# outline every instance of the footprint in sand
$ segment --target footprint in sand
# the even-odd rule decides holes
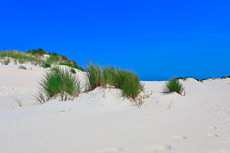
[[[162,151],[171,149],[171,146],[166,144],[157,144],[159,145],[155,145],[144,147],[144,150],[149,152],[158,151]]]
[[[171,140],[176,141],[178,142],[187,138],[187,137],[179,135],[174,135],[170,137]]]
[[[230,145],[230,138],[227,138],[226,140]]]
[[[208,152],[211,153],[230,153],[230,150],[226,149],[228,150],[222,149],[218,149],[220,150],[215,150]]]
[[[213,138],[218,137],[218,135],[209,133],[208,134],[200,135],[202,137]]]
[[[210,126],[206,129],[212,130],[216,130],[218,128],[215,126]]]
[[[226,123],[230,123],[230,119],[226,119]]]
[[[119,147],[105,147],[107,148],[103,148],[102,150],[96,152],[99,153],[116,153],[123,152],[121,151],[125,148]]]

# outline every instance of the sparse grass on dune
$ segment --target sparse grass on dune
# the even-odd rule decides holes
[[[217,79],[215,77],[212,77],[208,78],[204,78],[199,81],[202,82],[205,80],[212,79],[212,80]]]
[[[22,69],[26,70],[28,69],[24,66],[20,65],[18,68],[18,69]]]
[[[85,72],[85,70],[76,64],[70,64],[62,62],[60,62],[59,65],[63,65],[77,69],[81,71]],[[74,59],[72,62],[74,63]]]
[[[8,65],[10,61],[10,59],[8,58],[3,61],[4,65]]]
[[[188,78],[192,78],[199,82],[200,82],[200,79],[192,77],[184,77],[183,80],[186,80]]]
[[[36,61],[37,62],[41,64],[42,63],[44,62],[41,60],[39,60],[33,57],[25,55],[27,54],[25,53],[20,51],[10,50],[3,50],[5,51],[0,51],[0,58],[4,58],[3,59],[7,57],[9,58],[9,57],[14,59],[16,62],[16,60],[21,64],[25,63],[26,62],[30,62],[32,63]]]
[[[16,59],[21,59],[31,61],[36,61],[36,59],[34,57],[28,56],[23,52],[19,51],[11,50],[7,50],[5,51],[0,51],[0,56],[1,58],[10,57]]]
[[[165,93],[176,92],[179,94],[182,94],[183,90],[184,92],[184,87],[183,86],[179,81],[177,78],[172,78],[172,79],[168,81],[165,85],[164,91]]]
[[[189,77],[185,76],[187,77],[182,78],[184,77],[175,77],[175,79],[180,80],[178,79],[185,80],[188,78],[192,78],[199,82],[200,82],[200,79],[192,77]]]
[[[37,49],[28,49],[26,53],[29,54],[34,55],[32,56],[37,56],[38,57],[43,55],[47,53],[41,48]]]
[[[221,79],[223,79],[230,78],[230,74],[229,76],[222,76]]]
[[[58,64],[58,63],[60,60],[60,56],[59,56],[56,54],[51,54],[49,58],[47,58],[46,62],[50,64],[54,63],[52,64]]]
[[[91,62],[93,61],[89,61],[86,66],[87,75],[90,86],[90,90],[92,90],[99,86],[103,86],[105,87],[108,85],[106,84],[112,85],[123,90],[122,93],[123,96],[129,97],[133,99],[136,99],[139,94],[143,89],[143,86],[142,86],[138,77],[138,76],[131,71],[129,71],[118,68],[115,69],[113,66],[106,66],[101,69],[99,64],[96,63],[95,65]]]
[[[192,78],[199,82],[202,82],[209,79],[212,79],[213,80],[218,78],[212,77],[211,77],[200,79],[192,77],[183,77],[185,78],[181,77],[177,77],[174,79],[180,80],[178,79],[186,80],[188,78]],[[219,79],[223,79],[230,78],[230,76],[223,76]]]
[[[71,99],[75,94],[80,92],[80,83],[76,76],[74,75],[70,72],[66,70],[59,68],[52,68],[50,71],[46,72],[45,76],[44,76],[39,84],[41,89],[35,96],[36,99],[41,102],[44,102],[53,97],[57,95],[60,95],[62,101],[63,100]],[[45,93],[45,97],[44,95]]]
[[[21,64],[28,62],[32,62],[30,63],[36,66],[38,65],[45,68],[51,67],[51,64],[64,65],[81,70],[81,71],[85,71],[84,69],[77,65],[76,61],[74,60],[69,60],[66,56],[62,55],[58,55],[57,53],[46,53],[43,49],[39,48],[40,49],[29,49],[27,52],[27,54],[21,51],[13,50],[8,50],[0,51],[0,58],[4,59],[8,57],[13,58],[15,62],[14,63],[18,62],[17,61]],[[50,55],[49,56],[46,60],[42,60],[42,56],[46,54]]]

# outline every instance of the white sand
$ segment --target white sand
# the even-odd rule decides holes
[[[177,153],[230,153],[230,79],[224,79],[208,80],[203,83],[198,82],[190,78],[185,81],[181,81],[185,87],[186,91],[185,97],[176,93],[168,94],[161,93],[165,82],[161,81],[145,82],[145,93],[154,93],[148,98],[144,99],[146,105],[141,108],[137,108],[134,104],[125,98],[121,97],[121,90],[112,88],[112,89],[97,88],[93,91],[87,93],[83,93],[72,101],[60,101],[57,99],[53,99],[43,104],[36,103],[32,95],[36,90],[38,86],[38,82],[44,73],[44,69],[26,65],[29,70],[19,70],[17,65],[11,64],[7,66],[0,64],[0,153],[92,153],[116,153],[120,152],[133,153],[164,153],[168,152]],[[12,96],[21,99],[23,107],[21,107],[13,100]],[[83,79],[84,74],[78,72],[79,78]]]

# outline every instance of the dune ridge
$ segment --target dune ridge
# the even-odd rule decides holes
[[[186,91],[185,97],[175,93],[166,94],[162,92],[166,81],[142,81],[145,85],[145,90],[146,94],[151,93],[150,97],[144,99],[145,104],[142,108],[138,108],[135,103],[121,96],[121,90],[114,88],[106,88],[98,87],[94,90],[87,93],[82,93],[72,101],[60,101],[58,98],[50,100],[43,104],[37,103],[33,98],[32,94],[38,86],[38,81],[45,74],[45,69],[31,66],[33,70],[18,70],[18,66],[11,63],[8,66],[0,65],[0,152],[3,153],[32,153],[49,152],[62,153],[66,152],[71,153],[79,152],[84,153],[92,152],[105,153],[117,152],[136,153],[168,152],[177,153],[181,152],[188,153],[230,153],[230,105],[229,101],[230,97],[230,78],[222,79],[206,80],[202,83],[191,78],[184,80],[180,80]],[[23,107],[19,107],[17,103],[9,96],[17,96],[21,99]],[[76,71],[78,76],[83,80],[85,72]],[[17,81],[12,81],[13,77]]]

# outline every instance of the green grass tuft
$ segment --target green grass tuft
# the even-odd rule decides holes
[[[85,68],[88,73],[87,72],[87,76],[89,84],[89,89],[92,90],[99,86],[102,86],[107,87],[105,86],[110,85],[114,86],[123,90],[122,93],[123,96],[129,97],[133,99],[136,99],[139,94],[143,89],[143,86],[142,86],[138,77],[138,76],[131,71],[129,71],[118,68],[115,69],[113,66],[104,66],[103,69],[101,69],[99,64],[96,63],[95,65],[91,62],[93,61],[89,61],[86,66]]]
[[[89,83],[89,87],[90,89],[88,90],[92,90],[99,86],[102,86],[102,79],[101,79],[102,77],[100,69],[100,65],[96,63],[97,64],[93,65],[92,61],[89,61],[86,66],[85,68],[88,73],[87,72],[87,76]]]
[[[72,64],[61,62],[60,61],[59,65],[63,65],[73,68],[77,69],[81,71],[85,72],[85,70],[79,66],[75,64]],[[73,60],[73,63],[75,63],[75,60]]]
[[[43,66],[44,68],[48,68],[51,67],[51,64],[47,63],[44,63]]]
[[[18,69],[22,69],[26,70],[28,69],[24,66],[20,65],[18,68]]]
[[[221,79],[223,79],[230,78],[230,74],[229,76],[222,76]]]
[[[36,57],[41,56],[47,53],[41,48],[38,49],[31,49],[27,50],[27,54],[30,54]]]
[[[76,74],[76,72],[72,67],[70,70],[71,73]]]
[[[80,92],[79,86],[80,82],[78,80],[75,76],[76,75],[72,75],[72,73],[66,70],[59,68],[52,68],[51,71],[47,72],[39,84],[41,88],[43,93],[45,93],[46,97],[47,100],[59,94],[61,96],[61,100],[66,100],[72,96],[77,92]],[[43,97],[43,98],[40,99],[44,99],[43,95],[40,90],[37,95],[39,95],[36,97]]]
[[[184,77],[183,80],[186,80],[188,78],[192,78],[199,82],[200,82],[200,79],[192,77]]]
[[[183,94],[182,93],[184,90],[184,88],[177,78],[173,78],[167,82],[165,86],[164,91],[165,93],[176,92],[179,94]]]
[[[8,65],[10,63],[10,59],[8,58],[3,61],[4,65]]]

